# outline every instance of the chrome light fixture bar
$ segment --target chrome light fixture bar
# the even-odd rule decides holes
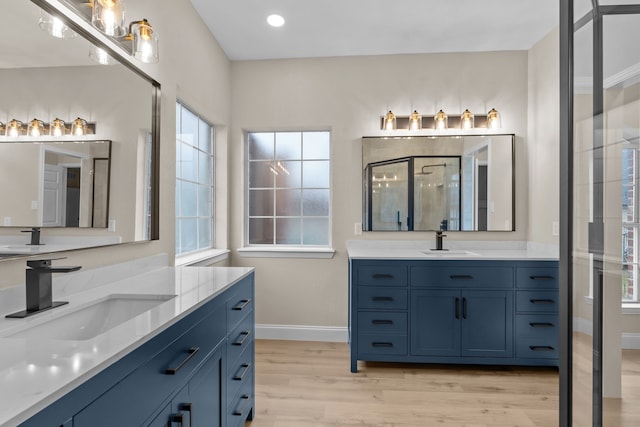
[[[415,109],[409,116],[397,116],[390,111],[385,115],[380,117],[380,129],[385,131],[402,130],[414,131],[423,130],[431,130],[440,131],[457,129],[465,131],[475,129],[487,129],[496,130],[501,129],[501,117],[499,112],[494,107],[486,114],[474,114],[469,109],[465,109],[461,114],[455,115],[450,115],[444,112],[442,109],[432,116],[426,116],[420,115]]]

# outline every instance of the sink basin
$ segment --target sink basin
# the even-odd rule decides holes
[[[175,297],[175,295],[153,295],[113,294],[90,305],[7,336],[17,338],[33,338],[80,341],[90,339],[115,327]]]
[[[472,252],[464,250],[451,249],[439,250],[434,249],[430,249],[426,251],[421,252],[427,256],[434,257],[449,257],[472,256],[479,256],[479,254]]]

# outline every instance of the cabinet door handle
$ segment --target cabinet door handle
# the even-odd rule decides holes
[[[555,302],[555,300],[551,299],[530,299],[530,302],[533,304],[554,304]]]
[[[554,323],[548,322],[531,322],[528,324],[532,327],[553,327],[555,326]]]
[[[232,308],[232,310],[239,311],[243,310],[251,301],[250,299],[244,299],[242,300]]]
[[[393,324],[393,320],[387,319],[373,319],[371,322],[372,324],[377,325],[391,325]]]
[[[463,297],[462,300],[462,304],[463,308],[462,313],[462,317],[463,319],[467,319],[467,301],[466,297]]]
[[[251,366],[251,364],[242,364],[239,371],[234,375],[233,380],[238,381],[242,381],[244,377],[249,370]]]
[[[177,374],[180,369],[199,351],[199,347],[191,347],[188,351],[188,355],[174,368],[169,368],[164,372],[169,375],[173,375]]]
[[[456,319],[460,319],[460,308],[459,301],[460,303],[460,298],[456,297],[455,300],[455,317]]]
[[[371,298],[373,299],[371,300],[375,301],[379,301],[377,302],[384,301],[392,301],[394,300],[393,297],[385,296],[375,296]]]
[[[457,280],[466,280],[473,279],[473,276],[471,275],[450,275],[450,279]]]
[[[175,423],[179,423],[181,427],[184,426],[184,414],[172,414],[170,417],[170,422],[171,424]]]
[[[192,403],[183,403],[178,406],[179,411],[184,411],[189,412],[189,427],[193,426],[192,417]]]
[[[533,276],[529,276],[531,280],[554,280],[555,278],[554,276],[546,275],[541,275],[537,276],[535,275]]]
[[[387,273],[375,273],[371,276],[375,279],[391,279],[395,277],[391,274]]]
[[[238,337],[231,345],[242,346],[250,335],[250,331],[244,331],[240,333]]]
[[[555,349],[554,347],[550,346],[537,346],[533,345],[535,346],[529,346],[532,351],[554,351]]]
[[[381,348],[389,348],[393,347],[393,343],[389,342],[372,342],[372,347]]]
[[[242,402],[241,406],[236,407],[236,409],[234,409],[233,414],[235,416],[242,416],[246,406],[249,401],[250,397],[249,395],[242,395],[241,398]]]

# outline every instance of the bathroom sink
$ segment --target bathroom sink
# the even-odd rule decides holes
[[[7,336],[7,338],[33,338],[80,341],[90,339],[142,314],[175,297],[175,295],[113,294],[84,307]]]
[[[422,251],[423,254],[430,257],[451,257],[472,256],[479,256],[479,254],[465,250],[451,249],[438,250],[434,249],[430,249],[426,251]]]

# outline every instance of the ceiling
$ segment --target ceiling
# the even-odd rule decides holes
[[[527,50],[559,23],[559,0],[337,0],[238,0],[232,1],[210,0],[190,0],[230,60],[247,60],[343,56],[510,50]],[[266,22],[266,17],[274,13],[282,15],[286,21],[284,27],[272,28]]]

